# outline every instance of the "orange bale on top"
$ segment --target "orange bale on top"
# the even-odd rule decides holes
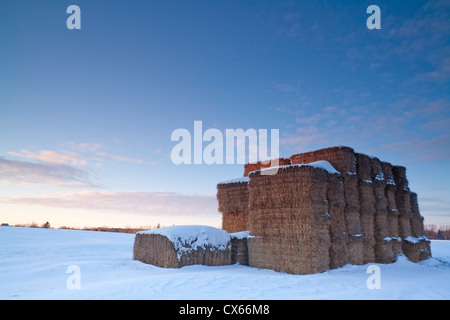
[[[341,146],[332,147],[309,152],[293,155],[290,158],[291,164],[305,164],[323,160],[328,161],[335,169],[341,173],[348,173],[355,174],[356,172],[355,154],[353,149],[349,147]]]
[[[281,166],[290,165],[291,163],[290,159],[288,158],[278,158],[278,159],[266,161],[260,161],[256,163],[251,163],[245,164],[244,169],[244,177],[248,177],[249,173],[253,171],[259,170],[271,167]]]

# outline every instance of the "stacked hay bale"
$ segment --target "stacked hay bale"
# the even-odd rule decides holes
[[[363,247],[364,263],[375,262],[375,236],[374,229],[375,215],[375,202],[374,189],[372,179],[371,158],[365,154],[356,153],[357,167],[358,185],[360,209],[360,218],[363,236]]]
[[[423,221],[421,218],[417,201],[417,194],[410,192],[406,175],[406,168],[402,166],[393,166],[394,179],[397,187],[396,192],[396,202],[399,213],[399,225],[400,235],[403,240],[402,246],[402,250],[409,260],[416,262],[426,259],[431,256],[429,241],[424,235],[423,228]]]
[[[222,182],[217,185],[217,197],[219,205],[219,210],[222,214],[222,229],[231,233],[249,230],[249,219],[248,215],[249,211],[248,206],[249,206],[248,191],[249,177],[245,177],[228,181]]]
[[[231,264],[236,264],[247,265],[249,264],[248,259],[248,248],[247,239],[249,235],[249,231],[243,231],[230,234],[231,240]]]
[[[328,206],[328,212],[330,216],[330,236],[331,244],[329,253],[330,261],[330,269],[338,268],[350,262],[350,254],[348,246],[348,237],[345,219],[345,204],[344,185],[343,180],[340,174],[335,173],[328,176],[327,190]]]
[[[381,263],[390,263],[395,261],[395,256],[392,247],[392,243],[389,238],[388,215],[388,202],[385,191],[387,184],[383,173],[381,161],[377,158],[371,158],[372,170],[372,178],[375,201],[375,221],[374,225],[375,247],[375,261]]]
[[[350,263],[360,265],[364,263],[363,248],[363,236],[360,219],[360,210],[358,186],[358,179],[356,171],[356,162],[354,150],[348,147],[340,147],[338,146],[290,156],[291,164],[304,164],[322,160],[328,161],[341,175],[344,187],[344,193],[345,207],[344,214],[348,237],[348,245]]]
[[[419,261],[427,259],[431,256],[431,252],[430,243],[429,239],[425,235],[424,226],[423,222],[424,218],[421,215],[419,209],[417,194],[411,191],[410,195],[411,215],[412,215],[411,220],[411,227],[413,236],[419,241],[417,246],[418,248],[418,255],[416,249],[416,254],[412,261]]]
[[[410,191],[408,186],[408,182],[406,176],[406,168],[402,166],[393,166],[392,169],[396,186],[395,196],[397,208],[399,212],[399,233],[401,238],[404,239],[407,237],[412,236],[411,225],[411,216],[410,195]]]
[[[226,231],[207,226],[174,226],[152,230],[141,231],[136,234],[134,246],[134,260],[138,260],[145,263],[167,268],[179,268],[188,265],[200,264],[212,266],[225,265],[231,264],[231,246],[230,237]]]
[[[253,171],[260,170],[265,168],[283,166],[292,164],[291,163],[289,158],[278,158],[278,159],[267,161],[261,161],[254,163],[249,163],[245,164],[244,169],[244,177],[248,177],[249,173]]]
[[[391,244],[394,257],[396,257],[402,254],[402,240],[400,236],[399,229],[399,212],[397,208],[396,201],[396,197],[395,197],[397,188],[395,182],[391,164],[387,162],[381,162],[382,171],[386,184],[385,193],[387,201],[387,207],[388,235],[386,240],[390,242]]]
[[[277,271],[298,274],[307,274],[321,272],[328,270],[330,265],[329,257],[330,241],[329,229],[330,225],[330,217],[328,213],[327,194],[327,184],[329,173],[324,169],[311,166],[288,166],[279,168],[276,174],[266,175],[259,171],[250,173],[249,196],[250,211],[249,216],[251,237],[248,239],[249,265],[260,268],[269,268]]]

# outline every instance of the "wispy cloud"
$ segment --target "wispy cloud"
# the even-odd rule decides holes
[[[61,163],[42,163],[18,160],[10,160],[0,157],[0,182],[7,183],[16,183],[28,185],[31,184],[53,186],[67,188],[97,187],[99,186],[91,181],[88,172],[77,167]]]
[[[11,155],[34,160],[51,164],[63,164],[82,165],[86,164],[85,156],[74,152],[64,151],[59,152],[55,151],[47,150],[43,150],[36,152],[26,150],[22,150],[19,152],[7,152]]]
[[[30,205],[71,209],[77,209],[92,210],[106,212],[114,212],[147,215],[194,216],[209,216],[217,214],[217,200],[215,195],[191,195],[172,192],[151,192],[131,191],[117,192],[95,191],[85,191],[85,192],[51,195],[36,197],[20,197],[10,198],[6,197],[0,198],[0,203],[5,204]]]
[[[94,152],[103,147],[100,143],[92,142],[85,142],[77,143],[73,141],[71,141],[66,144],[69,146],[73,149],[84,152],[88,151],[90,152]]]
[[[408,156],[406,160],[424,161],[426,162],[440,160],[450,160],[450,135],[443,135],[427,139],[419,138],[405,141],[382,145],[381,148],[384,151],[402,153]]]
[[[133,159],[129,157],[125,156],[109,154],[104,152],[97,152],[96,155],[97,157],[94,159],[99,160],[113,160],[122,162],[139,163],[144,163],[144,161],[140,159]]]

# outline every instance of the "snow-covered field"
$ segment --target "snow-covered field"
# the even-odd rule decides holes
[[[368,289],[367,279],[375,274],[367,273],[369,265],[357,266],[348,265],[338,269],[319,274],[309,275],[292,275],[238,265],[218,267],[198,266],[190,266],[179,269],[164,269],[132,260],[133,243],[135,235],[127,234],[86,231],[0,227],[0,299],[196,299],[200,300],[213,299],[253,300],[272,299],[450,299],[450,241],[432,241],[432,259],[415,264],[401,256],[396,263],[387,265],[375,264],[380,267],[380,289]],[[75,288],[79,282],[80,288]]]

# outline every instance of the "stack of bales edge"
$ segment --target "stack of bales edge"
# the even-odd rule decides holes
[[[248,218],[249,210],[248,189],[249,177],[245,177],[228,181],[222,182],[217,185],[217,197],[219,206],[219,210],[222,214],[222,229],[231,233],[248,230],[249,223]]]

